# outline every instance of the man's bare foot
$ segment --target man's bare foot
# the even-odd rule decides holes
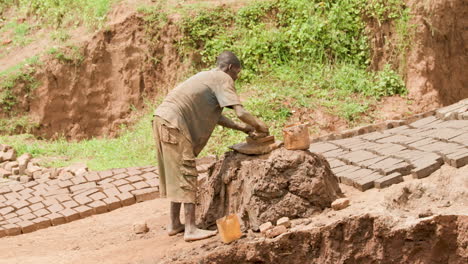
[[[185,229],[185,225],[181,224],[178,224],[173,227],[169,227],[168,230],[168,234],[169,236],[173,236],[184,231]]]
[[[206,230],[198,229],[198,228],[191,231],[186,230],[184,236],[184,240],[188,242],[191,241],[200,240],[208,238],[213,236],[217,234],[217,230],[212,231],[210,230]]]

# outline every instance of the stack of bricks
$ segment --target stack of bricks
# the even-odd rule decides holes
[[[106,171],[73,173],[69,170],[62,170],[55,179],[49,175],[24,183],[4,179],[0,184],[0,237],[8,235],[16,235],[30,232],[40,229],[69,222],[92,215],[110,211],[139,202],[159,197],[159,178],[157,174],[157,168],[151,166],[133,168],[108,170]]]
[[[37,159],[33,159],[30,154],[24,154],[19,157],[17,157],[16,151],[10,146],[0,144],[0,178],[7,178],[13,180],[19,181],[25,183],[39,177],[46,175],[53,174],[53,170],[40,167],[37,163]]]
[[[439,109],[432,115],[411,123],[382,131],[373,132],[349,138],[313,143],[310,147],[310,151],[321,153],[327,158],[334,173],[343,184],[351,185],[362,191],[375,187],[382,188],[403,181],[403,176],[411,174],[415,178],[421,178],[426,177],[441,167],[443,163],[459,168],[468,164],[468,121],[466,117],[468,112],[468,99],[453,105]]]

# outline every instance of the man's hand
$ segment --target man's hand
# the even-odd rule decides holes
[[[269,134],[269,130],[265,123],[254,116],[244,109],[242,105],[234,105],[233,108],[235,111],[238,118],[245,123],[253,127],[258,132],[265,133]]]
[[[235,122],[223,115],[222,114],[219,120],[218,119],[218,124],[224,127],[225,127],[241,131],[247,134],[248,134],[255,131],[255,128],[248,124],[242,123],[237,123]]]

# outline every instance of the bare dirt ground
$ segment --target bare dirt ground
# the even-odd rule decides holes
[[[157,263],[182,259],[190,259],[192,255],[200,257],[212,250],[223,246],[217,236],[207,240],[189,243],[184,242],[181,235],[168,237],[165,232],[165,226],[168,216],[168,201],[164,199],[156,199],[120,209],[101,215],[94,216],[63,225],[53,227],[22,235],[0,239],[0,263],[143,263]],[[343,219],[366,214],[370,214],[387,217],[394,227],[409,227],[421,220],[420,215],[468,215],[468,165],[458,169],[444,165],[441,169],[435,172],[430,176],[421,180],[408,178],[403,182],[382,190],[374,189],[362,192],[345,185],[340,185],[344,193],[351,201],[350,207],[340,211],[327,210],[321,214],[305,220],[308,224],[305,228],[314,228],[327,225]],[[135,235],[131,229],[134,222],[146,220],[150,229],[149,233],[142,235]],[[246,242],[253,240],[255,236],[250,235],[240,240]]]

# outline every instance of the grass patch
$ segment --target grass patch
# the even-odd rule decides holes
[[[91,170],[103,170],[113,168],[120,168],[155,164],[156,160],[154,143],[151,126],[152,112],[142,116],[140,120],[131,128],[122,128],[121,136],[114,138],[105,138],[99,139],[95,138],[78,142],[69,142],[62,138],[57,140],[48,141],[35,139],[32,135],[25,134],[14,136],[0,136],[0,142],[13,146],[17,151],[19,155],[26,153],[30,153],[35,157],[43,158],[44,162],[42,165],[46,166],[59,167],[66,166],[78,162],[85,162]]]
[[[40,64],[39,58],[38,56],[34,56],[20,63],[1,72],[0,73],[0,106],[4,113],[11,116],[11,111],[14,107],[18,101],[17,94],[27,95],[31,93],[34,89],[38,87],[39,83],[34,79],[33,75],[35,71],[35,67]],[[15,87],[21,84],[23,91],[14,91]]]

